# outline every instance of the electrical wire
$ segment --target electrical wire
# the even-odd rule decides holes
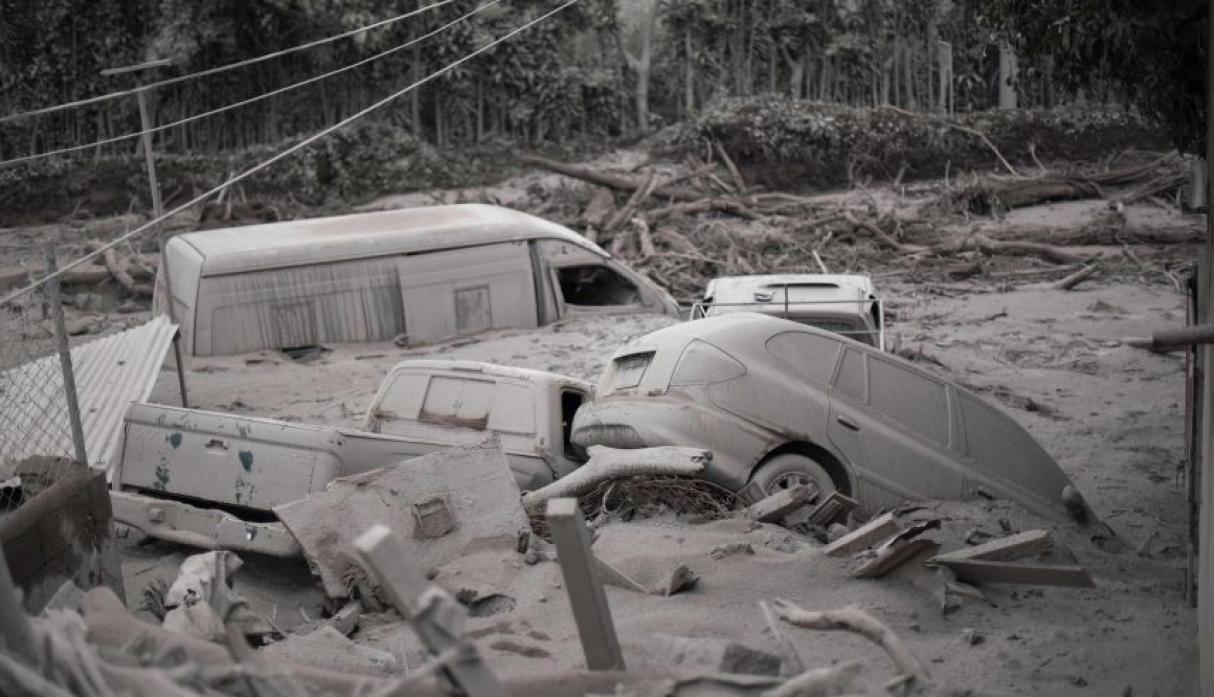
[[[387,26],[448,4],[456,0],[440,0],[429,5],[352,30],[259,56],[155,82],[135,88],[113,92],[106,94],[3,116],[0,120],[0,124],[23,118],[52,113],[133,95],[141,91],[159,88],[244,67],[330,43],[382,27]]]
[[[87,143],[0,161],[0,167],[8,166],[89,149],[136,138],[173,128],[258,102],[314,83],[357,68],[413,46],[446,30],[501,2],[501,0],[491,0],[440,27],[406,42],[350,64],[256,96],[148,129],[128,133]]]
[[[365,116],[383,107],[415,89],[453,70],[464,63],[569,7],[575,4],[580,0],[567,0],[555,8],[497,38],[431,73],[332,125],[308,137],[296,144],[229,178],[224,182],[130,231],[100,246],[31,283],[0,298],[0,306],[6,305],[14,299],[37,288],[48,281],[59,277],[71,270],[97,258],[109,250],[143,233],[169,218],[237,183]]]

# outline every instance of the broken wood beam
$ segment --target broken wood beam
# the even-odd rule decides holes
[[[1051,565],[1029,564],[971,559],[958,559],[938,558],[936,562],[950,569],[960,581],[968,583],[995,583],[1041,585],[1068,587],[1095,587],[1094,581],[1083,567],[1071,565]]]
[[[599,566],[590,546],[589,533],[576,500],[572,498],[555,498],[547,502],[546,519],[557,550],[558,558],[587,665],[590,670],[625,670],[625,665],[604,588],[598,574]]]
[[[1190,346],[1209,344],[1214,344],[1214,324],[1203,324],[1190,326],[1178,329],[1164,330],[1153,334],[1151,338],[1141,339],[1129,339],[1126,343],[1133,346],[1159,352],[1169,352],[1185,349]]]
[[[631,449],[616,449],[603,446],[590,446],[589,451],[589,460],[571,473],[539,489],[525,493],[521,501],[528,514],[538,514],[549,499],[579,496],[590,491],[603,482],[633,476],[692,476],[702,473],[711,459],[711,452],[704,449],[671,446]]]
[[[871,557],[861,562],[852,572],[853,577],[863,579],[870,579],[881,578],[913,558],[931,553],[939,548],[939,544],[931,540],[923,539],[893,539],[890,544],[884,545]]]
[[[939,555],[932,561],[945,560],[958,560],[971,559],[989,561],[1009,561],[1039,554],[1053,547],[1053,539],[1051,533],[1044,529],[1037,529],[1011,535],[974,546]]]
[[[875,517],[860,527],[826,546],[821,550],[826,556],[837,557],[850,555],[865,549],[899,531],[900,527],[891,511]]]
[[[858,502],[836,490],[832,492],[812,510],[807,520],[809,524],[823,527],[827,527],[842,516],[844,517],[858,506]]]
[[[817,486],[801,484],[790,488],[781,490],[759,501],[745,509],[744,514],[749,519],[765,523],[777,522],[796,510],[812,502],[818,493]]]
[[[1092,263],[1075,272],[1068,275],[1062,279],[1046,285],[1049,289],[1060,290],[1071,290],[1080,283],[1094,275],[1100,270],[1099,264]]]
[[[438,671],[452,687],[471,697],[505,697],[507,691],[478,655],[475,645],[461,638],[462,623],[467,612],[441,588],[431,585],[411,562],[408,551],[401,539],[385,525],[375,524],[353,542],[364,568],[379,585],[380,591],[410,624],[421,642],[433,656],[455,653]]]

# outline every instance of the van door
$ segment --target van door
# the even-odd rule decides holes
[[[515,242],[403,256],[397,262],[405,319],[405,332],[409,345],[432,342],[498,328],[533,328],[537,326],[537,303],[530,255],[527,242]]]

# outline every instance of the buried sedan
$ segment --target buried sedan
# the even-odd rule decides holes
[[[667,327],[635,340],[616,352],[605,369],[594,402],[579,409],[575,417],[573,439],[577,444],[632,448],[668,445],[703,447],[714,452],[706,477],[718,484],[756,496],[810,481],[823,493],[838,490],[860,501],[859,514],[869,515],[907,499],[1005,498],[1017,501],[1031,511],[1056,520],[1086,520],[1089,511],[1071,482],[1047,452],[1015,421],[968,390],[867,345],[794,322],[755,313],[737,313]]]

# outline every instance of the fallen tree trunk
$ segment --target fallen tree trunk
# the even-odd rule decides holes
[[[522,163],[534,166],[567,176],[621,191],[634,192],[644,184],[626,177],[596,171],[585,167],[569,164],[530,154],[521,154],[517,157]],[[651,193],[659,197],[682,201],[696,201],[705,197],[702,193],[689,189],[660,185],[654,188]]]
[[[537,490],[525,493],[522,500],[525,509],[531,516],[541,513],[548,500],[555,498],[577,497],[590,491],[603,482],[635,476],[692,476],[702,473],[711,459],[711,451],[694,448],[668,446],[634,449],[617,449],[600,446],[591,446],[589,461],[570,474]]]

